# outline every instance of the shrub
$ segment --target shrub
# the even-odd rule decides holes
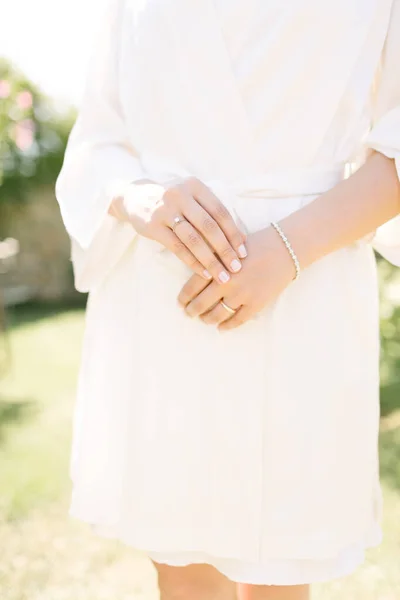
[[[0,59],[0,206],[6,202],[21,202],[27,198],[27,189],[31,190],[33,185],[53,184],[61,167],[68,136],[75,117],[72,109],[65,114],[59,114],[50,99],[43,93],[6,59]]]

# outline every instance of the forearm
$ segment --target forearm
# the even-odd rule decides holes
[[[394,161],[375,151],[357,172],[303,208],[283,219],[280,223],[298,257],[301,267],[305,268],[329,253],[351,244],[367,235],[386,222],[400,213],[400,185]]]

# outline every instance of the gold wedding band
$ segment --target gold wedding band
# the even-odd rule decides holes
[[[182,216],[176,216],[174,219],[172,227],[172,230],[175,234],[175,230],[178,224],[185,222],[186,222],[186,219]]]
[[[236,313],[236,310],[232,308],[228,305],[227,305],[221,298],[220,303],[226,311],[232,315]]]

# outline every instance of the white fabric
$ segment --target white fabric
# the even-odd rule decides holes
[[[94,55],[85,97],[57,185],[57,195],[72,244],[77,288],[90,291],[83,357],[75,419],[71,474],[74,483],[71,513],[140,548],[162,553],[194,552],[264,566],[272,561],[331,560],[353,546],[362,551],[379,527],[380,509],[377,450],[379,414],[379,334],[376,272],[372,247],[363,240],[314,264],[254,321],[226,335],[182,315],[175,298],[190,273],[173,255],[106,215],[115,186],[144,176],[159,181],[193,174],[209,184],[250,233],[299,209],[341,179],[346,164],[360,165],[368,148],[375,148],[400,161],[400,0],[272,0],[267,3],[260,0],[112,0]],[[400,265],[399,219],[378,232],[378,250]]]
[[[176,566],[185,566],[189,564],[210,564],[231,580],[236,582],[257,585],[300,585],[327,581],[348,575],[357,567],[363,563],[365,556],[365,551],[357,545],[341,552],[338,556],[331,559],[319,560],[270,560],[262,564],[257,564],[231,559],[218,558],[199,553],[161,554],[150,552],[150,557],[154,562]]]

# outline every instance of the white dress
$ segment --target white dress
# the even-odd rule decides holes
[[[93,57],[84,98],[56,189],[66,227],[71,237],[76,287],[90,293],[75,420],[71,467],[73,490],[70,514],[93,524],[96,530],[144,550],[155,559],[173,564],[209,561],[235,581],[270,584],[307,583],[344,575],[363,560],[364,549],[380,539],[380,497],[377,448],[379,417],[379,331],[376,270],[371,240],[364,239],[315,263],[254,321],[223,335],[199,321],[185,318],[175,299],[190,272],[161,245],[137,236],[132,227],[106,215],[111,198],[119,183],[145,177],[161,182],[177,176],[196,175],[213,189],[248,233],[264,227],[296,210],[336,184],[364,160],[367,148],[375,148],[400,163],[400,0],[112,0]],[[400,264],[399,218],[378,231],[373,245],[390,260]]]

